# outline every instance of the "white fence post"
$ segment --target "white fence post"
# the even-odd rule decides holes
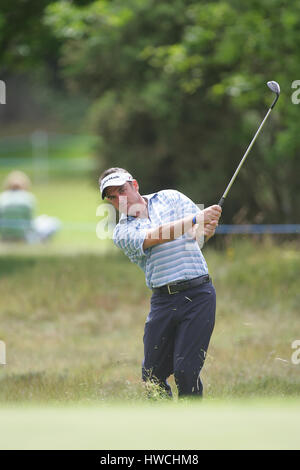
[[[0,104],[6,104],[6,85],[4,81],[0,80]]]
[[[6,346],[4,342],[5,341],[0,341],[0,365],[5,365],[6,363]]]
[[[46,131],[36,130],[31,135],[32,155],[33,159],[33,163],[35,178],[35,182],[46,182],[48,179],[49,168],[48,153],[48,135]]]

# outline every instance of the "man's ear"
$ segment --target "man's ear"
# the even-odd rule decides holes
[[[134,180],[132,181],[134,188],[135,188],[138,193],[139,191],[139,185],[137,181],[138,180]]]

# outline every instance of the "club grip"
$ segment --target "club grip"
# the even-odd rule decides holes
[[[218,203],[219,206],[222,207],[223,207],[224,201],[225,203],[225,198],[223,197],[222,196]]]
[[[222,196],[218,203],[219,206],[222,207],[225,201],[225,198]],[[206,243],[207,239],[206,235],[204,238],[204,243]]]

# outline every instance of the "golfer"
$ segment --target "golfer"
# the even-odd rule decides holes
[[[198,243],[202,236],[209,238],[214,235],[222,209],[216,205],[209,207],[202,211],[185,195],[176,190],[164,190],[142,196],[139,192],[139,186],[137,180],[123,168],[110,168],[100,176],[99,181],[101,196],[109,201],[121,214],[120,219],[113,232],[113,241],[126,255],[144,271],[147,285],[152,291],[150,312],[146,320],[144,334],[144,358],[142,366],[142,377],[145,382],[156,383],[165,394],[172,396],[171,387],[166,380],[173,373],[179,397],[190,396],[202,396],[203,388],[200,378],[200,374],[214,327],[216,302],[215,290],[209,276],[207,265]]]

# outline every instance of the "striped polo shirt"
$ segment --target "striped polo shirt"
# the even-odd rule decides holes
[[[148,201],[148,210],[149,218],[142,218],[130,216],[123,214],[113,233],[113,240],[116,246],[120,248],[131,261],[136,264],[144,271],[147,285],[149,289],[178,281],[191,279],[208,273],[208,268],[203,255],[196,240],[192,239],[188,234],[184,234],[174,240],[153,246],[143,251],[143,244],[148,230],[185,217],[201,211],[188,197],[178,191],[168,189],[144,196]]]

